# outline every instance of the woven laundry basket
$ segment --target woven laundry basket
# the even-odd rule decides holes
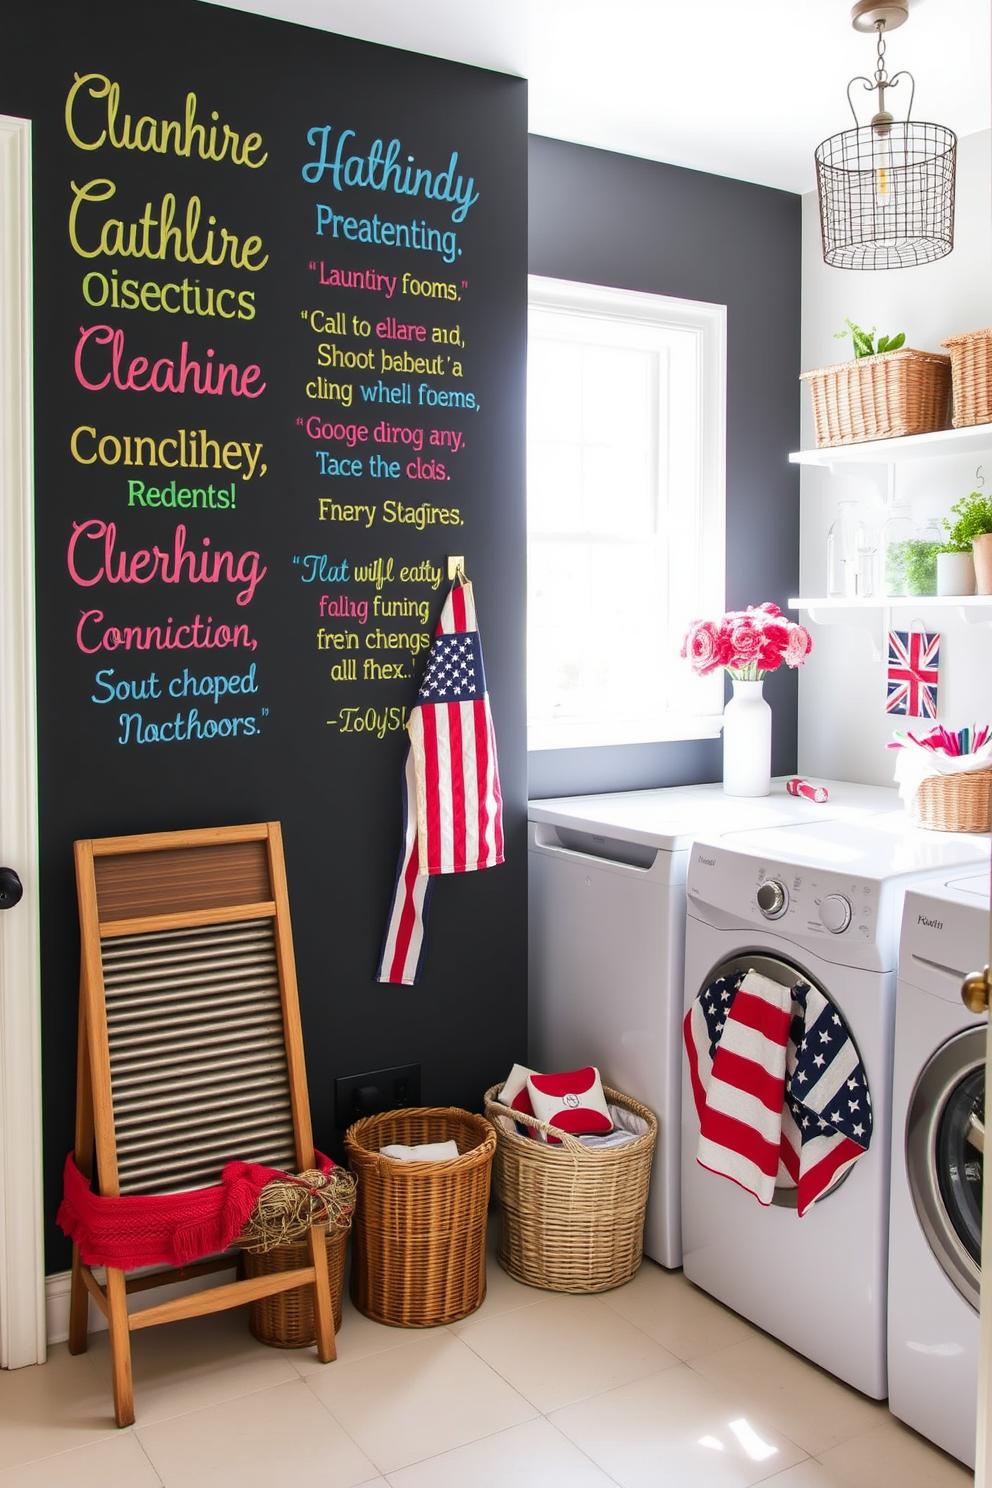
[[[657,1131],[657,1117],[643,1104],[604,1086],[607,1102],[643,1119],[648,1129],[629,1144],[610,1148],[589,1147],[567,1133],[553,1132],[562,1139],[558,1146],[520,1135],[514,1128],[515,1121],[547,1133],[552,1129],[499,1103],[500,1085],[486,1092],[486,1113],[496,1129],[496,1189],[503,1219],[498,1261],[512,1277],[529,1285],[559,1292],[588,1293],[604,1291],[629,1281],[641,1264],[644,1218]]]
[[[458,1108],[405,1108],[371,1115],[354,1123],[344,1136],[347,1161],[358,1181],[351,1274],[351,1297],[357,1309],[374,1320],[400,1327],[431,1327],[461,1319],[479,1307],[486,1293],[485,1244],[492,1163],[497,1136],[486,1118]],[[394,1144],[413,1146],[454,1140],[460,1156],[447,1161],[407,1162],[380,1155],[380,1148]]]
[[[992,327],[947,338],[941,344],[950,351],[954,408],[953,426],[957,428],[992,422]]]
[[[951,359],[948,355],[903,348],[896,351],[858,358],[800,374],[811,390],[816,442],[818,448],[876,440],[944,429],[950,425]]]
[[[992,827],[992,768],[944,775],[936,772],[923,778],[909,802],[910,816],[915,825],[941,831],[988,832]]]
[[[257,1299],[249,1303],[249,1328],[254,1337],[264,1343],[281,1348],[305,1347],[316,1343],[312,1285],[308,1285]],[[306,1238],[281,1244],[260,1252],[244,1251],[243,1258],[246,1277],[257,1277],[309,1265],[309,1246]],[[325,1234],[335,1332],[341,1328],[344,1276],[349,1225],[331,1227]]]

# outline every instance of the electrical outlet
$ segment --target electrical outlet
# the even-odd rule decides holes
[[[373,1071],[362,1074],[335,1079],[335,1121],[338,1130],[344,1130],[361,1117],[387,1110],[420,1105],[421,1068],[419,1063],[405,1066]]]

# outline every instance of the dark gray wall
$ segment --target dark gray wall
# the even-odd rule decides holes
[[[531,273],[727,305],[728,312],[727,417],[727,603],[732,609],[771,600],[781,604],[799,587],[799,473],[786,456],[799,445],[800,383],[801,200],[795,194],[536,136],[529,137],[529,268]],[[530,797],[704,782],[720,779],[722,755],[719,739],[694,742],[532,753],[529,757]],[[766,680],[766,692],[773,709],[773,771],[781,774],[795,769],[797,678],[783,669]]]
[[[315,1142],[340,1157],[334,1079],[389,1066],[420,1064],[424,1104],[481,1107],[484,1091],[524,1054],[526,1038],[526,775],[524,697],[524,389],[526,318],[526,85],[524,81],[189,0],[154,6],[126,0],[43,0],[5,10],[0,55],[0,111],[31,119],[33,152],[39,773],[47,1270],[67,1266],[70,1247],[54,1225],[65,1155],[72,1145],[78,967],[73,839],[278,819],[283,826]],[[414,705],[426,657],[400,671],[348,675],[318,629],[342,641],[411,631],[401,606],[375,619],[374,598],[430,601],[418,628],[427,642],[443,603],[447,555],[458,553],[475,585],[503,786],[506,864],[437,879],[423,977],[415,989],[375,982],[402,834],[403,709]],[[73,459],[73,428],[164,440],[180,430],[205,430],[213,441],[264,441],[265,461],[226,508],[175,513],[131,504],[128,477],[148,471]],[[465,514],[458,528],[416,514],[440,499],[403,458],[387,476],[364,464],[338,477],[317,468],[307,418],[338,422],[372,427],[385,416],[424,441],[439,430],[464,431],[465,447],[449,460],[443,507]],[[111,383],[108,363],[89,356],[73,371],[82,326],[127,337],[124,358],[216,357],[263,373],[265,394],[249,409],[229,386],[221,396]],[[417,165],[472,174],[479,200],[459,226],[448,200],[410,197],[347,166],[341,187],[310,170],[322,125],[357,159],[396,140]],[[150,121],[182,120],[194,94],[198,121],[262,135],[266,157],[255,170],[231,159],[117,146],[104,102],[112,80],[145,141]],[[115,627],[188,626],[199,609],[217,625],[249,620],[253,650],[246,661],[149,642],[149,650],[93,653],[76,639],[83,609]],[[265,577],[246,614],[218,580],[208,599],[177,561],[173,579],[147,569],[152,544],[166,552],[184,515],[192,550],[259,554]],[[423,379],[463,376],[480,412],[453,400],[462,383],[440,387],[444,403],[420,405],[420,380],[396,369],[390,318],[445,332],[462,354]],[[216,732],[229,708],[195,694],[211,734],[173,725],[172,683],[249,674],[259,690],[248,733]],[[430,234],[458,226],[457,242],[394,247],[390,239],[316,236],[318,201],[354,222],[426,223]],[[346,374],[353,402],[313,391],[321,353],[306,313],[346,318],[324,345],[369,356],[374,372]],[[103,221],[142,222],[172,197],[181,224],[189,201],[204,204],[189,252],[179,231],[117,253]],[[124,303],[126,284],[177,285],[186,278],[206,291],[253,293],[254,318],[223,320],[185,290]],[[127,573],[92,555],[82,574],[67,564],[74,526],[99,521],[138,565]],[[268,258],[254,267],[205,259],[206,215],[234,233],[259,235]],[[79,235],[70,234],[71,182],[96,184]],[[107,80],[82,94],[71,135],[64,110],[75,76]],[[123,699],[141,698],[143,739],[120,720]],[[363,378],[411,402],[364,401]],[[120,273],[121,307],[93,290]],[[347,454],[341,433],[322,433],[328,456]],[[385,498],[403,503],[407,520],[388,522]],[[378,515],[362,523],[350,503],[368,503]],[[196,465],[182,443],[177,478]],[[427,288],[407,294],[403,273]]]

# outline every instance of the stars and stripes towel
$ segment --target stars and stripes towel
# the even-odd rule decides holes
[[[846,1024],[834,1005],[820,991],[800,981],[793,990],[793,1015],[787,1059],[786,1099],[782,1115],[782,1160],[791,1180],[798,1186],[798,1212],[801,1217],[814,1202],[836,1185],[852,1165],[869,1147],[872,1131],[872,1108],[866,1075]]]
[[[410,741],[403,773],[404,833],[396,882],[377,977],[377,981],[415,985],[422,967],[433,874],[480,870],[503,862],[502,808],[494,731],[486,687],[472,585],[459,576],[452,585],[437,626],[421,688],[407,727]]]
[[[779,1186],[796,1187],[800,1217],[831,1189],[869,1146],[872,1128],[870,1094],[857,1051],[840,1013],[823,994],[801,981],[789,989],[751,970],[715,980],[695,999],[683,1023],[691,1083],[701,1130],[696,1160],[709,1170],[732,1179],[767,1206]]]

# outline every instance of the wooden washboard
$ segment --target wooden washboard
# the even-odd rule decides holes
[[[82,1172],[92,1179],[94,1153],[101,1195],[119,1196],[176,1192],[215,1185],[232,1157],[298,1172],[315,1166],[280,825],[265,824],[87,840],[74,843],[82,952],[81,958],[75,1159]],[[185,1268],[131,1276],[108,1266],[103,1287],[73,1249],[69,1349],[74,1354],[86,1349],[88,1294],[109,1320],[116,1422],[122,1427],[134,1421],[130,1331],[223,1309],[308,1283],[313,1284],[318,1357],[325,1363],[336,1357],[324,1231],[310,1230],[310,1264],[294,1270],[224,1284],[135,1312],[127,1313],[127,1293],[233,1266],[231,1257],[209,1259]]]

